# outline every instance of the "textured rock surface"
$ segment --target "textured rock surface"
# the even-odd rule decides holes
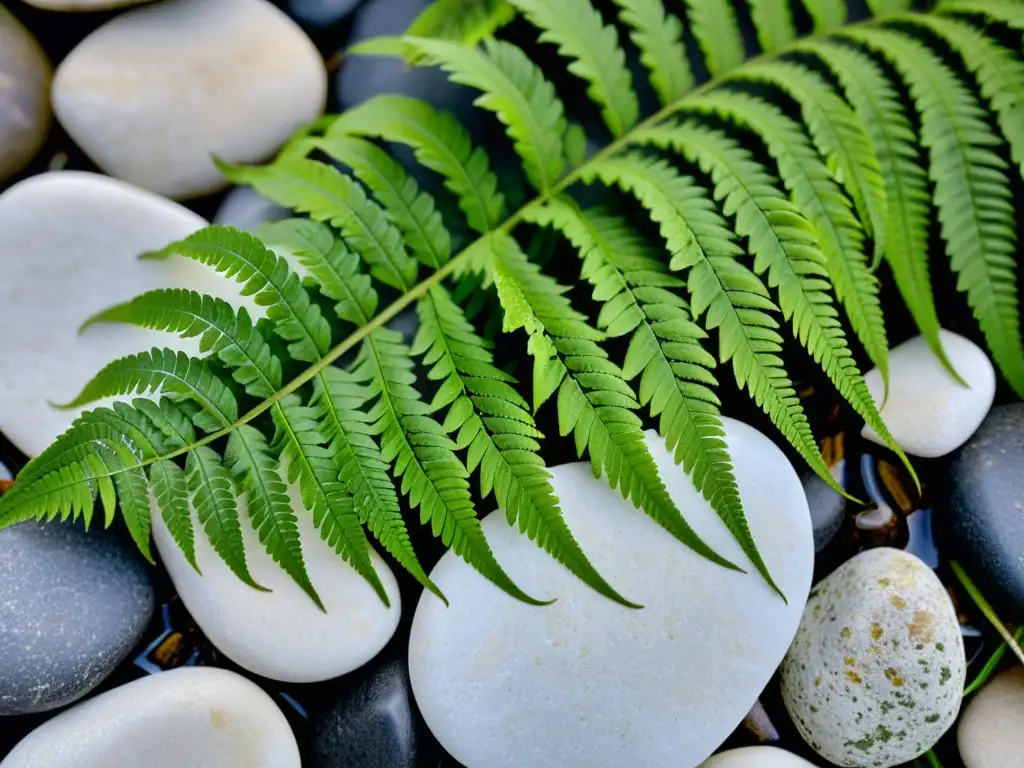
[[[213,550],[205,536],[196,536],[196,558],[201,576],[184,559],[158,514],[154,513],[154,537],[164,563],[186,607],[214,645],[239,665],[266,678],[291,682],[313,682],[331,679],[355,670],[376,655],[393,635],[400,617],[401,605],[396,580],[386,563],[374,552],[373,562],[392,604],[387,609],[368,583],[320,539],[307,512],[298,513],[298,527],[308,573],[326,608],[326,614],[267,555],[250,524],[242,523],[248,567],[255,581],[273,592],[260,592],[242,583]],[[296,487],[289,488],[295,510],[303,510]],[[245,508],[240,511],[243,520],[247,520]]]
[[[701,764],[700,768],[813,768],[813,764],[798,756],[785,750],[770,746],[756,746],[729,750],[716,754]]]
[[[1024,765],[1024,730],[1020,728],[1024,715],[1024,668],[1017,666],[1002,673],[990,681],[971,699],[960,720],[957,733],[957,744],[966,768],[1019,768]]]
[[[312,723],[313,734],[311,744],[312,762],[309,768],[415,768],[417,745],[407,668],[404,661],[395,660],[370,671],[355,681],[338,681],[347,687],[327,708],[316,715]]]
[[[51,66],[46,56],[30,33],[4,7],[0,5],[0,182],[22,169],[37,153],[44,141],[52,120],[49,96]]]
[[[452,553],[444,554],[431,576],[451,602],[448,608],[431,596],[421,598],[414,618],[409,651],[410,674],[418,706],[435,737],[466,768],[563,768],[567,766],[671,768],[696,764],[707,757],[743,719],[781,660],[796,628],[813,570],[813,545],[809,514],[799,479],[781,452],[765,437],[746,425],[726,418],[726,434],[751,530],[773,575],[789,599],[788,606],[756,575],[726,570],[694,554],[591,474],[590,464],[575,463],[552,469],[553,483],[568,524],[594,565],[624,596],[645,606],[643,610],[626,609],[591,590],[507,523],[500,509],[482,522],[497,559],[521,587],[538,598],[558,598],[551,606],[531,608],[505,595]],[[671,495],[696,531],[723,556],[746,563],[738,546],[652,432],[647,439]]]
[[[0,764],[7,768],[207,768],[301,768],[298,747],[286,719],[273,700],[256,685],[229,671],[211,668],[183,668],[140,679],[82,703],[48,721],[24,738]]]
[[[171,0],[121,14],[86,38],[61,64],[54,78],[53,103],[55,112],[68,133],[102,169],[116,177],[170,197],[184,198],[215,191],[226,184],[210,156],[233,162],[257,162],[268,158],[298,126],[322,114],[326,93],[326,72],[318,52],[300,28],[266,0]]]
[[[896,442],[909,454],[929,458],[946,455],[964,443],[979,426],[992,404],[995,391],[995,371],[985,352],[971,341],[943,329],[939,335],[950,362],[969,387],[959,384],[945,369],[928,347],[923,337],[916,337],[890,350],[890,386],[888,398],[880,412]],[[883,382],[876,367],[866,374],[865,381],[876,403],[881,404],[883,399]],[[873,431],[865,427],[863,436],[877,443],[883,443]]]
[[[197,340],[118,325],[96,325],[79,334],[81,323],[101,310],[155,288],[179,287],[190,288],[246,306],[259,317],[264,313],[250,300],[240,301],[238,286],[201,265],[178,257],[162,261],[139,261],[136,256],[186,236],[207,223],[183,207],[116,180],[94,174],[67,171],[44,174],[19,183],[0,195],[0,260],[4,270],[0,288],[0,326],[19,329],[17,334],[5,336],[3,385],[0,389],[0,429],[24,454],[35,457],[78,416],[82,409],[61,411],[48,404],[69,402],[100,369],[117,358],[159,346],[199,353]]]
[[[842,565],[812,590],[797,634],[781,668],[782,695],[788,711],[804,739],[827,760],[843,767],[891,766],[907,762],[928,750],[954,722],[960,707],[966,664],[958,620],[948,593],[930,568],[912,555],[887,547],[865,551]]]
[[[952,459],[943,480],[947,490],[937,496],[935,504],[939,512],[938,518],[949,525],[955,545],[980,573],[1000,587],[1020,608],[1024,610],[1024,562],[1020,559],[1024,548],[1024,410],[1024,404],[1013,404],[993,409],[975,434]]]
[[[74,524],[26,522],[0,532],[0,716],[44,711],[63,706],[84,696],[102,682],[136,645],[147,625],[154,607],[153,591],[148,571],[138,554],[122,546],[109,532],[94,530],[88,533]]]

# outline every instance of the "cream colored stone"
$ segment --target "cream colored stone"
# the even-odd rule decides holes
[[[63,171],[32,177],[0,194],[0,325],[4,330],[4,347],[0,367],[0,430],[27,456],[39,455],[84,409],[61,411],[48,404],[69,402],[98,371],[117,358],[159,346],[199,353],[198,339],[182,340],[174,335],[114,324],[96,325],[79,334],[80,324],[101,310],[155,288],[190,288],[245,306],[259,317],[263,313],[252,301],[239,299],[239,286],[198,263],[181,258],[158,261],[139,261],[136,256],[184,237],[206,224],[202,218],[174,203],[108,177],[87,173]]]
[[[141,4],[150,0],[23,0],[28,4],[46,10],[73,12],[88,12],[128,7]]]
[[[53,102],[58,118],[71,136],[102,169],[114,176],[170,197],[185,198],[215,191],[226,185],[211,156],[232,162],[257,162],[268,158],[296,128],[322,114],[326,95],[326,70],[317,49],[297,25],[266,0],[169,0],[127,12],[107,23],[85,39],[61,64],[54,79]]]
[[[957,735],[958,748],[966,768],[1024,768],[1024,732],[1021,728],[1021,723],[1024,718],[1024,667],[1014,666],[988,682],[970,701],[964,711],[959,723]]]
[[[301,768],[298,746],[285,717],[273,700],[258,686],[233,672],[212,668],[181,668],[136,680],[72,707],[29,733],[0,764],[4,768]]]
[[[756,746],[728,750],[714,755],[701,764],[700,768],[814,768],[813,764],[795,754],[773,746]]]
[[[248,566],[255,581],[272,592],[260,592],[246,585],[225,565],[203,534],[196,535],[196,559],[202,576],[188,564],[154,508],[153,534],[162,559],[186,608],[219,650],[241,666],[264,677],[289,682],[306,683],[331,679],[349,673],[374,657],[391,640],[400,619],[401,603],[396,580],[387,564],[373,551],[372,561],[392,605],[386,607],[369,584],[321,539],[313,526],[311,514],[303,510],[297,487],[289,488],[294,510],[298,510],[298,527],[308,574],[327,611],[323,613],[263,549],[243,507],[240,511]],[[195,531],[202,531],[194,519]]]
[[[0,5],[0,182],[22,169],[36,154],[44,142],[52,121],[49,92],[52,70],[46,55],[32,36],[9,11]]]
[[[450,551],[442,557],[430,576],[451,602],[448,607],[429,593],[420,597],[408,645],[410,674],[416,701],[430,729],[446,749],[467,768],[685,768],[702,762],[741,722],[776,669],[795,633],[810,584],[814,558],[810,514],[798,476],[779,449],[766,437],[745,424],[725,418],[725,433],[752,534],[771,572],[790,601],[786,603],[756,574],[726,570],[693,553],[593,475],[589,464],[577,463],[552,468],[552,482],[568,525],[593,564],[619,593],[645,607],[635,610],[618,605],[589,588],[507,522],[501,509],[484,518],[482,525],[498,561],[522,589],[538,598],[557,598],[551,606],[532,607],[510,598]],[[682,470],[675,466],[661,439],[649,432],[646,439],[669,493],[698,534],[721,555],[749,567],[736,542]]]

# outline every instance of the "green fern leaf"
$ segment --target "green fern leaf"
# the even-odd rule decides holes
[[[246,310],[241,307],[237,312],[225,301],[182,289],[162,289],[146,293],[134,299],[103,311],[88,320],[82,328],[98,322],[120,322],[154,330],[173,332],[184,338],[201,337],[200,353],[213,352],[224,364],[233,370],[233,376],[252,397],[264,398],[270,396],[281,387],[281,363],[272,353],[267,343],[253,324]]]
[[[686,271],[694,318],[706,315],[705,324],[709,329],[719,329],[720,362],[731,362],[738,385],[747,390],[811,467],[837,491],[844,494],[821,457],[802,406],[780,362],[781,342],[777,322],[770,314],[778,311],[760,280],[737,259],[742,253],[727,225],[715,209],[705,190],[690,178],[678,175],[668,164],[635,154],[605,159],[591,165],[587,177],[618,186],[637,197],[658,225],[672,255],[671,270]]]
[[[162,397],[159,401],[139,398],[132,401],[132,406],[147,417],[152,426],[161,432],[168,447],[175,450],[183,448],[195,442],[196,438],[192,417],[186,410],[198,407],[187,402],[177,403],[166,397]]]
[[[597,324],[612,337],[632,333],[622,374],[627,381],[640,376],[639,403],[649,406],[653,416],[660,416],[659,430],[675,457],[739,543],[768,584],[781,595],[756,548],[747,523],[723,435],[724,431],[718,411],[719,401],[713,391],[715,359],[698,342],[708,335],[693,322],[686,303],[674,290],[686,285],[671,274],[623,219],[598,211],[584,212],[566,198],[551,200],[533,219],[539,223],[558,227],[577,248],[583,259],[582,277],[594,286],[594,299],[604,303]]]
[[[724,134],[693,123],[655,127],[644,133],[642,138],[660,147],[669,147],[679,152],[711,177],[715,185],[714,195],[727,213],[736,215],[735,232],[749,239],[748,251],[755,256],[754,271],[759,274],[767,273],[769,286],[778,290],[780,307],[785,318],[791,322],[796,336],[823,369],[841,395],[901,458],[916,481],[914,469],[891,435],[880,415],[848,346],[828,289],[826,259],[817,246],[817,233],[795,205],[779,190],[777,181],[736,142]]]
[[[939,333],[940,327],[929,275],[928,228],[930,205],[927,176],[919,160],[917,146],[918,138],[892,83],[870,57],[855,49],[832,43],[810,42],[801,45],[801,49],[817,55],[838,78],[861,123],[865,126],[877,154],[887,192],[888,214],[886,219],[884,256],[892,271],[897,286],[918,328],[937,357],[956,380],[963,383],[944,351]]]
[[[355,511],[352,497],[340,480],[337,466],[333,460],[333,455],[319,427],[319,413],[316,409],[302,406],[299,396],[291,395],[282,399],[271,413],[275,425],[274,450],[281,458],[281,463],[288,466],[288,483],[298,482],[304,507],[312,512],[314,524],[325,541],[371,585],[385,606],[390,607],[390,600],[370,558],[370,546],[358,515]]]
[[[994,21],[1004,23],[1015,29],[1024,29],[1024,10],[1018,0],[941,0],[938,4],[936,10],[943,13],[960,13],[983,16]],[[903,11],[909,11],[909,0],[903,0]]]
[[[678,18],[666,12],[661,0],[615,0],[620,9],[620,18],[631,29],[630,38],[640,52],[640,60],[648,70],[651,84],[662,104],[669,104],[677,100],[693,86],[694,82],[683,43],[683,27]]]
[[[119,470],[112,478],[116,491],[122,517],[133,540],[143,557],[151,564],[155,563],[150,550],[151,522],[151,507],[148,481],[145,473],[141,468],[123,469],[126,463],[130,464],[135,458],[125,445],[107,446],[112,449],[109,453],[101,454],[111,470]],[[118,461],[109,461],[113,453],[118,455]]]
[[[288,343],[289,354],[296,360],[313,362],[330,349],[331,343],[330,327],[317,306],[311,302],[298,277],[289,270],[287,263],[252,235],[229,227],[211,226],[198,231],[188,237],[146,257],[153,259],[164,259],[176,254],[202,263],[243,285],[242,295],[253,296],[258,304],[267,307],[267,316],[275,325],[276,332]]]
[[[190,399],[199,404],[218,426],[226,426],[238,418],[237,401],[206,361],[190,357],[183,352],[155,348],[151,351],[122,358],[108,365],[89,382],[75,399],[60,408],[75,408],[103,398],[128,394],[143,394],[159,390],[168,395]]]
[[[406,37],[402,40],[424,55],[424,62],[437,65],[450,74],[450,81],[483,91],[473,104],[494,113],[505,126],[518,154],[523,161],[527,180],[542,193],[546,193],[561,177],[565,164],[565,151],[563,138],[567,125],[563,106],[552,85],[522,49],[504,41],[486,40],[481,50],[445,41]]]
[[[866,0],[868,7],[873,15],[878,16],[883,16],[905,12],[911,10],[913,4],[913,0]]]
[[[754,97],[739,93],[714,93],[687,100],[686,108],[721,115],[747,126],[761,136],[778,165],[780,177],[797,205],[816,228],[836,295],[845,308],[855,332],[887,384],[888,380],[888,345],[876,279],[871,275],[863,248],[863,231],[851,210],[849,203],[799,126],[774,107]]]
[[[685,0],[689,27],[705,57],[708,70],[712,77],[723,75],[742,64],[746,56],[741,32],[731,0]]]
[[[802,0],[814,23],[814,31],[820,34],[828,32],[846,23],[848,11],[845,0]]]
[[[1010,147],[1012,158],[1024,174],[1024,65],[1018,55],[1000,45],[970,25],[954,19],[931,16],[918,15],[906,17],[913,23],[925,27],[946,40],[950,47],[961,55],[966,66],[977,78],[981,92],[995,112],[1000,129]],[[1024,26],[1024,9],[1020,9],[1020,15]]]
[[[601,108],[606,125],[614,136],[620,136],[636,123],[639,115],[639,106],[618,34],[614,27],[604,25],[601,15],[594,9],[589,0],[510,0],[535,26],[542,30],[540,41],[556,44],[562,55],[572,60],[568,67],[569,71],[589,83],[587,93]]]
[[[796,30],[792,16],[789,0],[748,0],[748,3],[760,46],[767,53],[774,52],[790,44],[796,37]]]
[[[492,35],[515,17],[515,9],[504,0],[433,0],[413,21],[406,31],[406,35],[448,40],[471,46]]]
[[[241,425],[229,435],[225,453],[225,462],[241,488],[246,492],[248,512],[259,539],[270,556],[323,611],[322,601],[311,583],[304,563],[296,520],[287,491],[287,487],[280,477],[278,463],[271,453],[269,444],[262,432],[249,425]]]
[[[484,150],[474,147],[467,131],[452,114],[437,110],[425,102],[404,96],[387,95],[375,97],[344,113],[336,119],[325,134],[328,139],[348,135],[378,138],[412,147],[417,162],[445,178],[445,185],[457,198],[471,228],[479,232],[487,232],[499,224],[504,210],[504,198],[498,190],[499,184]]]
[[[197,447],[187,454],[185,471],[189,490],[198,519],[215,551],[241,581],[260,591],[270,591],[255,582],[248,570],[236,498],[236,492],[230,473],[217,453],[208,447]]]
[[[195,538],[186,475],[178,465],[169,460],[160,460],[150,466],[150,480],[154,498],[169,532],[189,564],[200,574],[195,555]]]
[[[837,181],[841,183],[853,199],[856,209],[868,235],[875,239],[876,264],[885,249],[885,224],[887,213],[887,198],[879,161],[864,127],[857,119],[851,108],[836,94],[822,77],[798,64],[782,61],[771,61],[745,68],[739,76],[776,85],[797,101],[812,138]]]
[[[529,350],[535,360],[535,401],[538,405],[557,391],[559,428],[562,435],[574,434],[578,455],[588,452],[595,476],[605,475],[609,484],[688,547],[717,564],[738,569],[707,546],[686,521],[669,496],[645,445],[640,420],[633,412],[639,405],[620,368],[610,361],[597,342],[605,335],[591,328],[563,295],[566,289],[539,271],[510,236],[494,235],[491,241],[494,278],[505,312],[505,331],[525,329],[530,337]]]
[[[995,151],[1003,141],[990,130],[976,98],[941,60],[922,44],[903,35],[885,30],[852,30],[845,33],[876,50],[889,59],[906,80],[921,118],[921,140],[930,152],[930,176],[935,185],[935,202],[953,270],[958,274],[958,289],[965,292],[998,366],[1018,395],[1024,397],[1024,343],[1021,338],[1018,288],[1015,273],[1015,218],[1006,164]]]

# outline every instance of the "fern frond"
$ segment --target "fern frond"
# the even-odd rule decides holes
[[[936,10],[942,13],[959,13],[983,16],[988,19],[1006,24],[1014,29],[1024,29],[1024,11],[1017,0],[941,0],[938,4]],[[904,11],[910,10],[908,1],[904,0]]]
[[[372,98],[339,116],[325,132],[326,138],[349,135],[377,138],[409,146],[420,164],[442,176],[448,189],[455,194],[471,228],[479,232],[488,232],[500,222],[505,204],[487,154],[483,149],[474,147],[466,129],[451,113],[438,110],[425,102],[404,96],[384,95]]]
[[[779,175],[798,206],[818,232],[821,248],[826,257],[828,272],[838,299],[843,304],[855,332],[887,384],[888,380],[888,346],[877,281],[870,272],[863,248],[863,230],[853,214],[849,203],[799,126],[774,107],[755,97],[740,93],[712,93],[687,100],[685,108],[720,115],[749,127],[761,137],[778,166]]]
[[[199,425],[205,429],[211,422],[218,428],[232,423],[238,416],[237,400],[205,360],[193,358],[180,351],[154,348],[153,350],[122,358],[111,363],[102,370],[87,384],[76,398],[60,408],[74,408],[108,397],[161,391],[166,395],[190,399],[199,404],[208,416],[206,423]]]
[[[748,0],[749,9],[756,31],[759,44],[766,53],[771,53],[788,45],[796,38],[796,30],[791,11],[789,0]]]
[[[100,454],[103,460],[109,468],[119,470],[112,477],[122,517],[132,539],[145,559],[151,564],[155,563],[151,553],[150,543],[151,531],[151,507],[148,478],[142,468],[126,469],[124,465],[135,458],[127,447],[122,445],[111,446],[109,451]],[[117,460],[111,461],[116,454]]]
[[[1009,144],[1013,160],[1024,174],[1024,66],[1019,55],[1000,45],[969,24],[954,19],[935,16],[914,15],[906,18],[913,24],[929,29],[948,43],[952,50],[960,54],[968,70],[976,76],[980,90],[996,115],[1003,137]],[[1020,17],[1024,27],[1024,9],[1020,9]]]
[[[733,4],[731,0],[685,0],[689,30],[693,35],[705,56],[707,68],[712,77],[723,75],[742,64],[746,56],[742,37]]]
[[[825,257],[817,246],[817,233],[795,205],[778,188],[778,183],[763,166],[735,141],[722,133],[691,122],[657,126],[644,132],[642,139],[660,147],[674,149],[713,178],[715,199],[721,203],[727,215],[736,215],[735,232],[749,239],[748,250],[755,256],[754,271],[759,274],[767,273],[769,286],[778,290],[780,307],[785,318],[791,322],[796,336],[833,383],[840,394],[901,458],[915,479],[914,469],[889,432],[874,402],[849,348],[829,292]]]
[[[830,42],[813,41],[801,44],[801,49],[817,55],[838,78],[861,123],[866,127],[879,161],[887,191],[887,209],[884,257],[892,270],[896,284],[919,330],[936,356],[955,379],[962,382],[945,353],[939,333],[940,327],[929,275],[928,232],[930,205],[927,176],[918,156],[916,133],[892,83],[871,58],[856,49]]]
[[[492,35],[515,17],[515,9],[505,0],[436,0],[431,3],[415,18],[406,31],[406,35],[448,40],[471,46]]]
[[[230,472],[224,465],[220,456],[213,450],[205,446],[194,449],[187,454],[185,470],[188,487],[198,519],[215,551],[241,581],[260,591],[269,591],[254,581],[248,569],[236,497],[236,491]]]
[[[233,474],[237,485],[246,492],[247,510],[260,541],[270,556],[323,611],[322,601],[310,581],[303,558],[296,520],[287,491],[287,487],[280,476],[278,462],[271,453],[267,439],[260,431],[248,424],[237,427],[229,436],[225,452],[225,463]]]
[[[390,607],[390,600],[370,558],[370,546],[350,494],[339,478],[338,466],[319,425],[320,410],[303,406],[298,396],[292,395],[283,399],[271,412],[275,427],[274,449],[288,469],[288,483],[298,482],[304,508],[312,512],[313,522],[323,539],[358,573],[370,584],[385,606]]]
[[[522,49],[509,43],[491,39],[484,41],[483,48],[472,48],[445,41],[406,37],[403,41],[424,55],[424,62],[437,65],[450,74],[450,81],[483,91],[473,104],[494,113],[506,127],[517,153],[522,160],[528,181],[541,193],[546,193],[560,178],[565,166],[565,151],[563,138],[567,125],[563,106],[553,86]]]
[[[1015,391],[1024,398],[1024,343],[1021,338],[1019,300],[1015,268],[1016,239],[1015,219],[1006,164],[996,152],[1003,140],[993,133],[976,98],[944,63],[923,44],[896,32],[876,29],[846,31],[848,36],[876,50],[890,60],[908,84],[921,119],[921,139],[930,154],[930,176],[935,185],[935,202],[952,267],[958,276],[958,289],[964,291],[996,362]]]
[[[334,160],[351,168],[358,179],[371,190],[401,232],[410,251],[425,266],[439,268],[451,257],[451,237],[431,196],[420,190],[418,185],[395,160],[380,148],[366,140],[352,136],[338,136],[317,141],[315,146]]]
[[[149,477],[154,499],[169,532],[185,558],[197,573],[201,573],[195,557],[195,536],[192,518],[192,510],[189,501],[187,479],[184,471],[171,460],[160,460],[150,466]]]
[[[883,17],[887,15],[901,13],[911,10],[913,4],[913,0],[866,0],[868,7],[873,15]]]
[[[688,547],[712,561],[734,569],[738,567],[718,555],[696,534],[671,500],[645,445],[640,420],[633,412],[640,405],[620,370],[596,342],[604,338],[604,334],[591,328],[563,295],[566,289],[539,271],[510,236],[496,234],[491,238],[493,278],[506,313],[503,327],[508,331],[524,329],[529,337],[528,350],[534,358],[534,397],[535,409],[557,391],[559,433],[574,436],[579,457],[588,452],[595,476],[605,475],[609,484]]]
[[[776,330],[778,324],[771,314],[778,311],[761,281],[737,259],[742,253],[726,223],[715,209],[705,190],[689,177],[680,176],[667,163],[635,154],[604,159],[589,166],[586,177],[619,187],[637,197],[658,225],[672,255],[671,270],[685,271],[694,318],[707,314],[704,320],[707,329],[719,329],[719,360],[723,363],[732,361],[737,384],[747,389],[797,451],[825,481],[842,493],[818,450],[805,413],[779,358],[782,339]]]
[[[803,118],[819,151],[827,160],[830,171],[851,197],[867,234],[875,240],[876,264],[884,251],[887,199],[879,161],[864,127],[847,104],[832,91],[831,87],[822,77],[798,64],[784,61],[770,61],[743,68],[740,77],[773,84],[789,94],[800,106]]]
[[[84,324],[83,328],[98,322],[118,322],[156,330],[176,333],[183,338],[201,337],[199,350],[203,354],[211,352],[233,371],[233,376],[252,397],[264,398],[271,396],[282,385],[280,360],[274,356],[264,338],[255,327],[244,307],[236,311],[226,301],[183,289],[161,289],[148,292],[130,301],[114,306],[95,315]]]
[[[572,60],[568,67],[570,72],[589,83],[587,92],[594,101],[601,106],[605,122],[613,136],[621,136],[638,121],[639,106],[618,34],[614,27],[604,25],[601,16],[588,0],[510,0],[541,32],[540,41],[554,43],[562,55]]]
[[[814,29],[816,33],[821,34],[826,33],[846,23],[848,12],[845,0],[802,0],[814,23]]]
[[[613,337],[632,333],[622,374],[627,382],[640,376],[639,403],[649,405],[652,416],[660,416],[659,429],[674,457],[725,524],[768,584],[780,594],[752,540],[724,439],[724,429],[718,412],[719,400],[711,388],[717,384],[712,373],[717,361],[699,343],[708,335],[692,321],[687,304],[673,289],[685,288],[684,282],[673,276],[623,219],[600,211],[583,211],[567,198],[557,198],[535,212],[533,221],[560,229],[579,251],[583,260],[582,277],[594,285],[594,299],[603,303],[597,326]]]
[[[683,43],[683,28],[678,18],[667,12],[660,0],[615,0],[620,9],[620,18],[631,29],[630,38],[640,52],[640,59],[648,71],[651,84],[663,105],[676,101],[693,86],[694,82]]]

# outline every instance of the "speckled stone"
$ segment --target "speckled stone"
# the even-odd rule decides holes
[[[358,676],[353,682],[344,677],[339,683],[344,688],[326,709],[312,717],[311,768],[413,768],[416,760],[417,744],[407,667],[403,661],[394,660]]]
[[[781,668],[782,695],[787,709],[804,739],[827,760],[839,766],[885,768],[912,760],[932,747],[955,720],[960,707],[966,664],[957,616],[948,594],[932,570],[914,556],[891,548],[876,548],[854,557],[813,588],[799,630]]]
[[[47,711],[74,702],[98,686],[130,652],[143,634],[154,608],[153,590],[147,569],[136,553],[122,546],[111,533],[96,529],[88,533],[73,524],[24,522],[0,532],[0,716]]]
[[[1024,668],[1015,666],[989,681],[971,700],[965,709],[958,726],[957,739],[958,748],[966,768],[1024,768],[1024,730],[1019,726],[1024,720]]]
[[[814,768],[812,763],[788,751],[772,746],[755,746],[728,750],[714,755],[706,760],[699,768]]]
[[[49,94],[52,69],[46,56],[32,35],[0,4],[0,182],[21,170],[36,154],[42,145],[52,121]]]
[[[999,586],[1020,610],[1024,610],[1024,561],[1020,558],[1024,548],[1024,496],[1021,473],[1024,468],[1024,403],[993,408],[975,434],[952,459],[944,478],[945,491],[936,494],[937,519],[947,523],[958,550],[978,575]]]

